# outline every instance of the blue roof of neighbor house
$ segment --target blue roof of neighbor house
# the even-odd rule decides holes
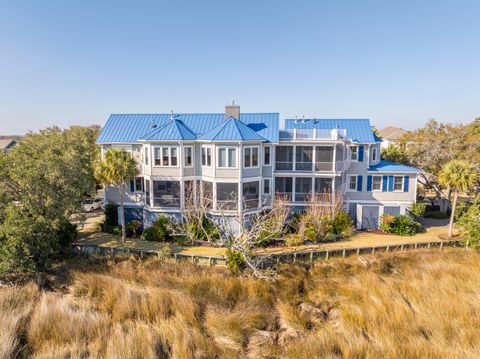
[[[329,130],[337,128],[341,129],[345,129],[347,138],[355,142],[375,142],[375,140],[369,119],[307,119],[303,120],[285,119],[285,129],[311,129],[315,128],[318,129]]]
[[[155,127],[158,129],[172,120],[172,114],[111,114],[102,130],[96,143],[127,143],[136,142],[143,137],[151,134]],[[267,141],[273,143],[278,143],[279,137],[279,113],[240,113],[240,121],[257,133]],[[216,113],[214,114],[176,114],[175,118],[181,122],[198,137],[225,122],[224,113]]]
[[[261,141],[263,142],[267,140],[264,138],[255,131],[242,122],[232,117],[230,117],[218,126],[205,133],[198,137],[199,140],[220,141]]]
[[[369,167],[367,171],[384,172],[388,172],[417,173],[422,172],[420,169],[413,167],[400,164],[393,162],[382,160],[377,164]]]
[[[141,137],[139,140],[195,140],[197,136],[194,132],[190,129],[180,120],[174,118],[167,123],[160,127],[155,129],[149,133]]]

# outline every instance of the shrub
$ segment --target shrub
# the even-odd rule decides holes
[[[174,237],[174,242],[179,245],[185,245],[187,241],[187,237],[184,235],[178,235]]]
[[[118,226],[114,226],[112,230],[112,233],[115,235],[122,235],[122,230],[121,226],[117,225]]]
[[[201,227],[198,225],[197,221],[192,222],[184,225],[184,230],[188,233],[190,238],[199,241],[207,241],[211,239],[220,239],[220,231],[216,225],[211,219],[204,215],[202,219]]]
[[[105,217],[104,224],[108,226],[114,227],[114,226],[118,225],[118,205],[114,203],[110,202],[105,205],[105,209],[104,214],[105,212]]]
[[[353,233],[353,223],[349,216],[346,212],[342,211],[340,211],[335,217],[333,221],[333,234],[337,235],[340,238],[345,238],[350,237]]]
[[[426,209],[426,205],[422,203],[413,203],[407,210],[408,214],[414,219],[422,217],[425,213]]]
[[[395,218],[396,217],[390,214],[382,214],[384,215],[380,216],[380,226],[379,226],[382,231],[386,233],[390,233],[391,231],[391,225],[393,221]]]
[[[132,220],[132,221],[128,223],[126,227],[127,235],[128,236],[136,236],[140,235],[142,226],[142,224],[140,221],[136,220]]]
[[[295,233],[289,233],[291,234],[287,234],[285,238],[285,244],[289,246],[299,246],[305,243],[304,242],[304,241],[300,235],[301,234]]]
[[[242,272],[246,267],[246,263],[241,252],[236,251],[231,249],[228,249],[226,253],[227,259],[227,267],[232,271],[236,273]]]
[[[408,216],[402,215],[398,216],[396,216],[391,223],[390,226],[391,233],[394,233],[401,236],[413,236],[417,232],[418,224],[414,221]]]
[[[459,210],[460,213],[457,224],[461,230],[464,236],[464,240],[469,242],[469,245],[476,249],[480,249],[480,195],[474,202],[468,205],[461,206]]]
[[[153,223],[151,227],[147,228],[143,231],[143,239],[149,241],[166,241],[172,238],[168,227],[170,220],[166,215],[160,215]]]

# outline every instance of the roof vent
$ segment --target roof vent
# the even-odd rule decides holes
[[[298,118],[297,114],[295,117],[295,123],[299,123],[300,121]]]

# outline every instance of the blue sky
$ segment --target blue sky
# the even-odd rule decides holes
[[[370,118],[375,126],[397,125],[409,129],[420,126],[432,117],[444,122],[468,122],[480,116],[480,1],[369,1],[275,1],[271,0],[215,1],[210,0],[180,1],[50,1],[0,0],[0,134],[18,134],[52,125],[66,127],[75,124],[103,124],[110,113],[222,112],[225,104],[235,100],[244,112],[280,112],[282,118],[297,116]]]

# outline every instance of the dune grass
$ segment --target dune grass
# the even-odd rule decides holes
[[[224,270],[198,267],[188,263],[161,262],[157,260],[109,259],[102,258],[74,259],[49,274],[41,287],[33,283],[0,287],[0,357],[5,358],[203,358],[382,358],[406,357],[423,358],[472,358],[480,356],[480,255],[467,249],[448,249],[443,251],[429,250],[375,255],[319,262],[313,265],[291,264],[280,267],[277,278],[270,282],[234,275]]]

